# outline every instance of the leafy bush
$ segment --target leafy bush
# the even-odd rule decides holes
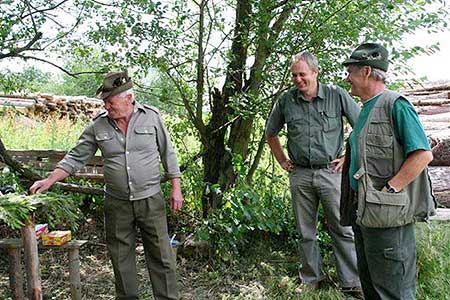
[[[238,155],[233,161],[235,170],[238,175],[237,182],[235,186],[223,193],[223,204],[215,213],[210,215],[197,230],[197,235],[200,239],[210,242],[215,255],[227,262],[240,254],[240,248],[248,246],[253,238],[268,239],[271,235],[280,236],[291,236],[295,235],[292,212],[286,186],[285,178],[267,176],[266,172],[257,172],[253,186],[248,184],[245,177],[247,173],[246,166]],[[209,189],[218,189],[218,186],[210,186]]]

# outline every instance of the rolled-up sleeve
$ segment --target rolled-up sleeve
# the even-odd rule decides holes
[[[158,149],[164,169],[168,178],[176,178],[181,177],[181,173],[178,164],[175,152],[172,145],[169,134],[165,126],[160,114],[158,114],[156,120],[157,139]]]
[[[359,104],[352,98],[348,92],[343,89],[339,87],[340,88],[338,88],[341,99],[343,115],[345,115],[347,119],[353,128],[353,127],[357,120],[361,109]]]
[[[95,137],[94,130],[92,125],[89,125],[84,131],[78,140],[77,145],[69,151],[66,155],[56,166],[56,167],[64,170],[72,175],[84,166],[95,154],[97,150],[97,145],[95,141]]]
[[[270,114],[266,125],[265,134],[267,135],[276,136],[284,126],[285,122],[284,116],[281,110],[281,105],[280,103],[281,99],[275,103],[275,104]]]

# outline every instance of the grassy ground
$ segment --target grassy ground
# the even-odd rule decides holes
[[[44,121],[28,118],[12,112],[8,112],[0,116],[0,136],[7,149],[32,149],[37,150],[42,149],[67,150],[75,145],[78,137],[88,122],[81,119],[74,122],[66,118],[60,119],[50,118]]]
[[[299,283],[297,274],[298,260],[294,250],[283,247],[281,241],[275,242],[261,241],[245,251],[241,259],[225,265],[217,265],[212,268],[205,258],[192,257],[186,258],[179,255],[177,261],[179,274],[180,296],[182,300],[194,299],[247,300],[268,299],[337,300],[345,299],[336,286],[336,277],[330,256],[326,254],[324,270],[326,274],[325,286],[319,291],[303,295],[302,298],[295,294],[295,289]],[[450,292],[450,223],[435,223],[430,227],[424,224],[417,225],[418,257],[418,300],[439,300],[448,299]],[[106,253],[101,224],[91,221],[85,223],[76,238],[87,238],[91,242],[81,250],[81,278],[83,285],[83,299],[92,299],[101,300],[114,298],[114,288],[112,271]],[[65,254],[52,250],[47,250],[40,253],[41,269],[45,299],[55,299],[60,300],[69,299],[67,259]],[[142,299],[152,299],[150,283],[145,267],[143,250],[140,244],[137,248],[139,272]],[[8,294],[7,259],[6,252],[0,252],[0,299],[10,299]]]

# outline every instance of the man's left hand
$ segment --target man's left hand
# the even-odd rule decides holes
[[[331,160],[331,164],[333,164],[332,171],[335,173],[342,173],[343,166],[345,158],[345,156],[341,156],[341,157],[336,159],[332,161]]]
[[[170,197],[170,207],[173,213],[181,209],[183,202],[183,197],[181,191],[176,189],[175,191],[173,188]]]

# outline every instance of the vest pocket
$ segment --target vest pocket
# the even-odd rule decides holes
[[[408,218],[407,216],[409,208],[409,199],[407,194],[404,190],[399,193],[391,193],[383,192],[370,188],[367,192],[365,200],[365,206],[360,217],[360,225],[370,228],[381,228],[396,227],[404,225],[408,223]]]
[[[393,148],[392,146],[395,138],[391,135],[369,134],[367,135],[366,150],[366,155],[368,158],[367,162],[368,174],[375,177],[384,178],[393,177]]]

